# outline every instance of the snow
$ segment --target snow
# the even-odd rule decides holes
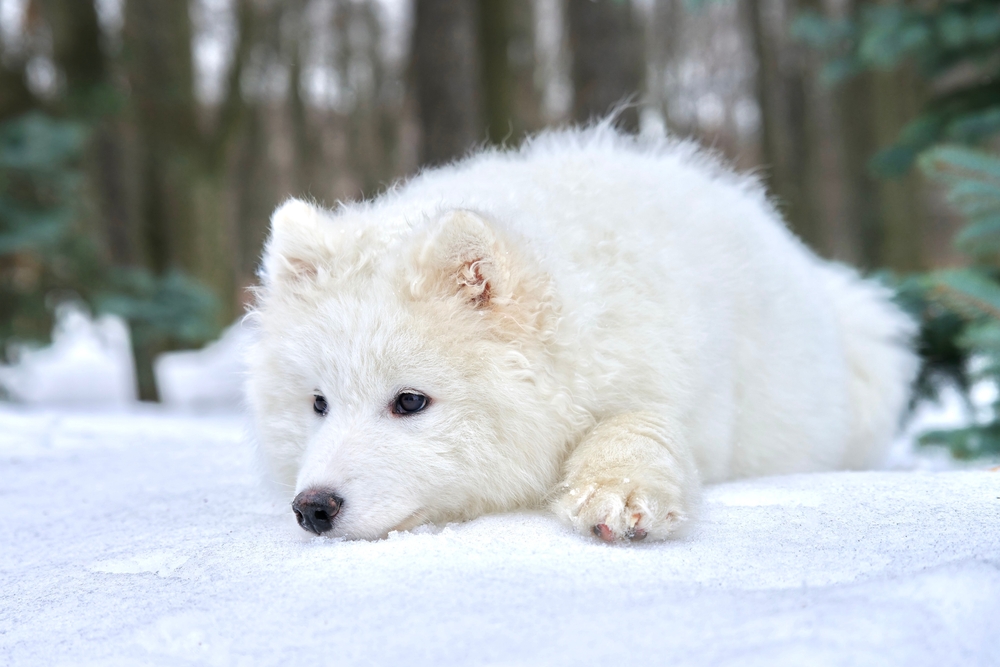
[[[164,354],[157,358],[154,367],[161,399],[164,405],[190,411],[223,411],[237,409],[242,403],[242,387],[245,371],[243,352],[251,334],[238,320],[226,330],[219,339],[200,350],[181,351]]]
[[[979,461],[959,470],[946,453],[913,449],[913,438],[924,429],[959,426],[971,418],[956,392],[945,392],[941,405],[922,407],[892,451],[889,467],[907,472],[835,473],[742,481],[707,489],[702,519],[689,537],[665,543],[610,546],[574,534],[545,512],[522,512],[400,534],[375,542],[347,542],[310,536],[296,526],[286,500],[274,500],[260,487],[239,411],[242,355],[249,333],[237,323],[205,350],[164,354],[154,364],[164,406],[136,404],[127,328],[115,318],[91,319],[80,309],[61,310],[52,347],[21,351],[17,365],[0,367],[0,384],[19,404],[0,403],[0,664],[23,665],[372,665],[574,665],[627,663],[658,665],[1000,665],[1000,472]],[[980,387],[975,410],[989,404],[997,388]]]
[[[16,351],[17,363],[9,366],[0,365],[0,397],[5,392],[20,402],[31,404],[57,404],[123,406],[136,401],[135,376],[127,326],[120,318],[106,315],[94,320],[78,305],[68,302],[57,308],[51,346],[35,349],[24,347]]]
[[[0,405],[0,663],[14,665],[515,665],[643,664],[658,665],[1000,665],[1000,471],[983,470],[841,473],[766,478],[708,488],[701,522],[688,538],[664,543],[610,546],[574,534],[544,512],[522,512],[400,534],[373,543],[313,538],[297,527],[286,503],[269,498],[258,484],[241,418],[228,414],[202,415],[142,407],[104,411]]]
[[[33,405],[63,405],[101,407],[122,407],[136,403],[136,381],[128,329],[122,318],[107,315],[94,319],[79,305],[71,302],[57,308],[52,345],[38,349],[23,348],[18,351],[16,364],[0,366],[0,397],[5,392],[18,403]],[[238,320],[225,330],[218,340],[201,349],[164,353],[155,360],[154,369],[163,405],[181,410],[204,412],[234,411],[241,405],[243,376],[245,371],[242,354],[251,334]]]

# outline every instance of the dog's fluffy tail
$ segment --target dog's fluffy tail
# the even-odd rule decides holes
[[[844,454],[843,467],[854,469],[870,468],[883,462],[892,439],[899,427],[918,367],[918,359],[912,348],[916,327],[912,319],[893,302],[891,290],[877,282],[860,278],[852,269],[834,264],[826,271],[827,287],[837,315],[849,374],[848,389],[852,422],[851,435]]]

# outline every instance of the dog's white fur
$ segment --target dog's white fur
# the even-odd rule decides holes
[[[735,174],[688,142],[645,142],[620,135],[607,126],[544,134],[516,152],[484,151],[451,166],[430,170],[369,203],[342,205],[334,212],[292,199],[274,213],[256,309],[260,335],[250,354],[249,400],[255,414],[259,444],[275,480],[296,493],[313,486],[335,490],[345,501],[329,535],[376,539],[392,530],[548,503],[579,531],[612,539],[669,536],[695,515],[700,484],[748,476],[865,467],[879,462],[897,426],[917,363],[907,344],[913,327],[881,285],[861,280],[852,270],[819,260],[789,232],[755,180]],[[402,418],[390,410],[397,393],[408,388],[432,397],[430,408]],[[313,412],[314,393],[325,395],[331,408],[325,417]]]

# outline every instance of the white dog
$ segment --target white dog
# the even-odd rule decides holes
[[[541,135],[516,152],[485,151],[451,166],[430,170],[373,201],[329,211],[292,199],[274,212],[256,308],[260,336],[251,351],[248,390],[262,452],[275,479],[294,495],[293,508],[303,529],[333,536],[376,538],[428,522],[445,522],[547,503],[579,531],[609,541],[669,537],[695,516],[700,484],[750,476],[872,466],[880,460],[897,426],[917,364],[908,344],[914,324],[893,304],[887,289],[816,257],[788,231],[756,180],[736,175],[688,142],[635,140],[606,126]]]

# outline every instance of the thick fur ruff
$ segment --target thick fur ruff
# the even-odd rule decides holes
[[[609,540],[673,535],[696,515],[699,485],[748,476],[867,467],[879,463],[897,426],[917,364],[909,345],[914,325],[891,301],[887,289],[816,257],[789,232],[755,180],[735,174],[689,142],[636,140],[605,126],[543,134],[516,151],[483,151],[451,166],[430,170],[369,203],[343,205],[333,212],[293,199],[274,212],[254,314],[260,330],[249,356],[248,398],[255,416],[258,443],[271,477],[291,494],[327,489],[343,500],[327,534],[372,539],[426,522],[463,520],[489,512],[548,505],[579,530]],[[426,395],[430,404],[420,413],[400,415],[392,407],[401,391]],[[330,407],[324,416],[313,409],[320,394]]]

